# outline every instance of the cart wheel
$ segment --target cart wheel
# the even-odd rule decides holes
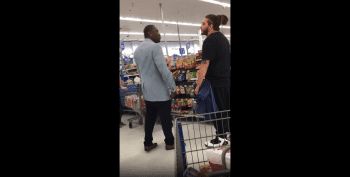
[[[129,128],[132,128],[132,123],[130,121],[129,126]]]

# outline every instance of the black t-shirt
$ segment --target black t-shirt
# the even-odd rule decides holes
[[[203,60],[208,60],[210,61],[208,69],[205,78],[207,80],[210,82],[212,87],[230,87],[230,71],[231,57],[229,41],[227,39],[221,32],[217,32],[210,35],[210,36],[206,38],[203,44],[202,57]]]

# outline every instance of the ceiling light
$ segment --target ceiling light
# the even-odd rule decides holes
[[[162,21],[153,20],[149,19],[142,19],[136,18],[124,17],[120,17],[120,20],[130,21],[145,22],[158,23],[162,23]],[[180,22],[177,24],[185,26],[195,26],[199,27],[202,25],[200,24],[186,23]],[[176,25],[177,23],[177,22],[164,21],[164,24],[171,24]],[[223,28],[227,28],[230,29],[230,26],[223,26]]]
[[[225,7],[230,7],[230,4],[226,3],[218,2],[220,1],[208,0],[198,0],[201,1],[206,2],[214,4],[221,5]]]
[[[120,34],[125,34],[140,35],[144,35],[144,33],[136,32],[120,32]],[[198,36],[198,34],[180,34],[180,36]],[[178,36],[178,34],[170,33],[166,33],[167,36]],[[165,35],[163,33],[160,35]]]

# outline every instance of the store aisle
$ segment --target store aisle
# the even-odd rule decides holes
[[[153,133],[153,142],[158,144],[157,148],[154,149],[149,152],[144,151],[143,140],[144,142],[144,125],[139,125],[135,124],[132,129],[129,128],[127,119],[133,116],[131,115],[122,115],[122,123],[128,124],[120,128],[120,177],[129,176],[169,176],[173,177],[175,173],[175,150],[166,151],[165,148],[164,136],[161,125],[156,122]],[[174,126],[176,121],[173,121]],[[174,129],[173,127],[173,132],[175,132]]]

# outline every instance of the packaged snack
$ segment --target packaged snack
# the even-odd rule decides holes
[[[204,174],[205,175],[209,174],[209,173],[213,172],[210,166],[211,165],[201,165],[200,168],[200,173]]]
[[[193,69],[195,64],[196,58],[195,60],[195,55],[191,55],[190,60],[190,69]]]
[[[179,103],[179,107],[183,106],[183,102],[180,98]]]
[[[190,96],[195,96],[195,90],[193,86],[190,92]]]
[[[179,86],[181,87],[181,94],[186,94],[185,89],[183,86]]]
[[[197,78],[197,72],[192,72],[193,76],[192,74],[192,78]]]
[[[175,59],[174,57],[171,61],[171,68],[172,70],[176,69],[175,60]]]
[[[189,56],[186,61],[186,65],[187,63],[186,67],[187,65],[186,69],[190,69],[191,67],[191,58]]]
[[[193,100],[192,99],[188,99],[188,107],[192,107],[193,106],[192,102]]]
[[[166,59],[166,60],[169,70],[173,69],[172,68],[172,61],[174,58],[175,57],[171,56]]]
[[[181,93],[181,87],[179,85],[177,88],[177,93],[175,94],[180,95]]]
[[[184,99],[183,100],[183,104],[184,108],[186,106],[188,106],[187,98],[186,98]]]
[[[182,69],[183,67],[183,60],[185,60],[181,57],[177,59],[176,62],[176,69]]]

